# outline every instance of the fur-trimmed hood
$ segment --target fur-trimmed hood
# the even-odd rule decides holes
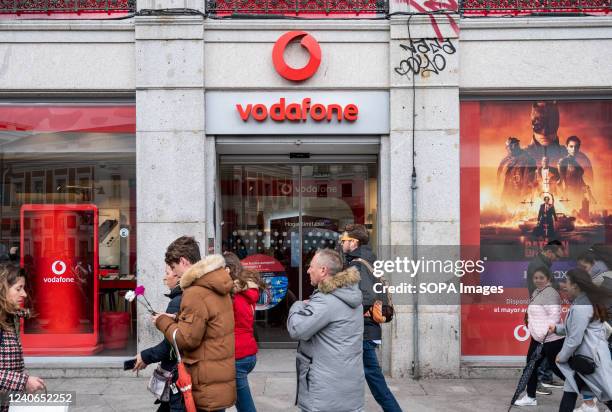
[[[362,304],[362,294],[359,288],[360,275],[358,270],[354,267],[350,267],[345,270],[325,279],[319,283],[318,288],[319,291],[325,294],[332,294],[337,297],[351,307],[356,307]]]
[[[228,272],[224,269],[225,263],[223,256],[216,254],[214,255],[209,255],[192,266],[183,274],[180,280],[180,287],[184,290],[192,286],[201,286],[212,290],[221,295],[225,295],[229,294],[233,286],[232,280]]]

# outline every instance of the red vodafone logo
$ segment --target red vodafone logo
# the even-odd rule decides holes
[[[307,79],[314,75],[320,65],[321,59],[321,50],[317,41],[310,35],[303,31],[291,31],[281,36],[274,45],[272,56],[274,67],[281,76],[289,80],[296,81],[302,81]],[[297,69],[291,67],[284,61],[284,52],[289,43],[301,37],[300,44],[309,52],[310,58],[308,62],[304,67]]]

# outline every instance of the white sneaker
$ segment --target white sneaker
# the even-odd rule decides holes
[[[537,400],[534,398],[529,397],[528,395],[524,395],[522,398],[515,401],[514,405],[519,406],[537,406]]]
[[[574,409],[574,412],[599,412],[599,408],[597,406],[597,402],[594,398],[594,402],[593,406],[591,406],[587,405],[584,401],[582,404],[579,408]]]

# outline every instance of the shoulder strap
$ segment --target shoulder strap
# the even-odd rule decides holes
[[[182,361],[179,349],[176,342],[176,335],[178,328],[174,330],[172,336],[172,343],[173,347],[175,350],[178,362],[178,363],[182,362]]]
[[[531,297],[528,305],[532,303],[535,299],[536,298],[541,294],[547,289],[553,286],[549,285],[548,285],[532,297]],[[537,293],[537,290],[536,291]]]
[[[374,277],[373,271],[374,273],[374,269],[372,266],[367,260],[360,258],[354,258],[351,262],[355,262],[363,264],[366,268],[372,277],[373,275]],[[388,305],[393,306],[391,294],[387,292],[381,294],[386,297]],[[381,276],[377,278],[383,286],[388,286],[388,283],[384,277],[385,276]]]
[[[367,269],[370,273],[372,275],[373,275],[374,269],[370,263],[366,260],[361,258],[355,258],[350,262],[357,262],[363,264]]]

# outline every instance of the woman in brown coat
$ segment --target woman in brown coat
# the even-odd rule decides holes
[[[181,276],[180,285],[183,290],[183,296],[177,320],[163,314],[157,316],[156,326],[170,342],[173,338],[173,332],[177,329],[176,342],[182,353],[183,361],[188,368],[192,379],[192,390],[197,410],[208,411],[216,411],[231,407],[236,400],[234,349],[234,318],[230,294],[233,284],[231,277],[224,268],[226,263],[221,255],[210,255],[192,266]]]

